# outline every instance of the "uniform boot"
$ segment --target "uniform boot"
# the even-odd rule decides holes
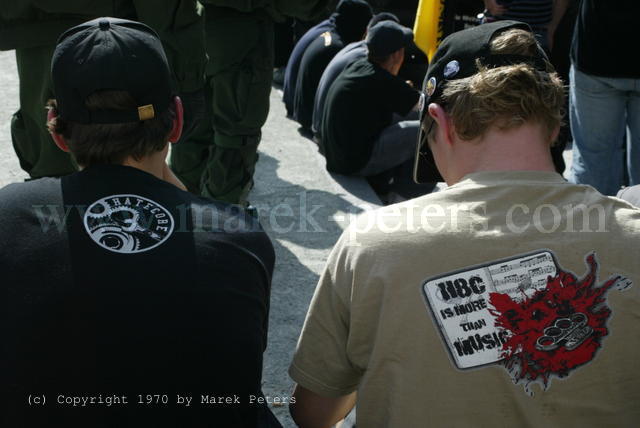
[[[253,175],[258,158],[257,149],[262,135],[246,136],[225,136],[217,133],[215,137],[215,144],[211,146],[207,164],[203,174],[201,185],[201,192],[202,196],[235,204],[247,205],[246,199],[253,185]]]

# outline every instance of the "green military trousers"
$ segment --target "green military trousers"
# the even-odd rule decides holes
[[[20,102],[20,109],[13,115],[11,123],[11,134],[13,145],[22,169],[28,173],[32,179],[47,176],[60,176],[75,172],[77,168],[69,155],[58,148],[49,134],[46,125],[46,102],[53,97],[52,83],[50,72],[50,64],[55,45],[48,45],[31,48],[24,48],[16,49],[16,59],[19,78]]]
[[[273,20],[264,12],[242,13],[229,8],[206,6],[206,43],[209,62],[207,67],[206,110],[204,118],[189,139],[181,141],[173,146],[170,161],[172,169],[190,191],[211,198],[244,205],[253,183],[252,177],[258,157],[257,149],[261,136],[261,128],[267,119],[273,68],[274,49],[273,40]]]

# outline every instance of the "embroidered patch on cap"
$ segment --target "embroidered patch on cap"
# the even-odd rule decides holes
[[[452,60],[445,66],[444,73],[444,77],[448,79],[454,77],[458,73],[460,69],[459,62],[456,60]]]
[[[174,227],[174,220],[169,211],[154,201],[135,195],[113,195],[101,199],[93,203],[87,210],[84,217],[85,230],[96,244],[107,250],[119,253],[132,254],[150,250],[164,243],[172,234]]]

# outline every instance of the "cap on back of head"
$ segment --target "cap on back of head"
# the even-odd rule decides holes
[[[85,124],[108,124],[133,122],[151,119],[163,112],[169,107],[173,93],[171,75],[165,54],[157,34],[149,27],[139,22],[107,17],[103,17],[86,22],[68,30],[59,37],[52,59],[51,71],[55,96],[57,103],[58,115],[64,120]],[[89,110],[84,103],[89,95],[101,90],[118,90],[128,92],[136,102],[138,108],[130,110]]]
[[[370,16],[373,13],[370,4],[365,0],[340,0],[336,7],[335,12],[346,15],[351,15],[360,14],[364,11],[369,11]]]
[[[493,38],[507,30],[515,28],[531,32],[529,25],[521,22],[504,20],[481,25],[453,33],[443,40],[436,52],[430,64],[422,86],[423,97],[421,101],[421,120],[425,116],[428,104],[438,99],[449,81],[470,77],[478,72],[477,59],[484,66],[491,68],[522,63],[527,63],[542,71],[547,71],[550,67],[547,56],[539,45],[535,56],[529,56],[509,54],[492,54],[491,49],[491,42]]]
[[[364,0],[341,0],[337,7],[334,15],[335,29],[340,35],[345,44],[357,40],[361,40],[366,30],[368,24],[373,14],[371,6]]]
[[[371,56],[380,58],[385,57],[398,50],[410,46],[413,41],[413,32],[408,28],[404,27],[396,22],[387,20],[378,23],[369,29],[366,39],[366,43]]]
[[[400,23],[400,22],[398,18],[395,14],[388,12],[380,12],[372,17],[368,24],[368,29],[372,28],[374,26],[378,23],[384,21],[394,21],[392,22]]]
[[[531,28],[526,23],[505,20],[481,25],[453,33],[444,39],[438,48],[430,64],[423,82],[420,103],[420,121],[422,122],[427,114],[429,104],[437,101],[449,81],[470,77],[479,72],[476,59],[484,66],[489,68],[524,63],[530,64],[537,69],[548,72],[552,69],[544,52],[539,46],[535,55],[531,56],[508,54],[492,54],[491,49],[491,42],[495,36],[513,28],[526,30],[531,32]],[[432,155],[425,138],[423,126],[420,126],[418,138],[414,169],[414,180],[419,183],[437,181],[443,181],[433,162]]]

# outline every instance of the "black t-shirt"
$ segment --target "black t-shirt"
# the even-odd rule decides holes
[[[8,186],[0,190],[0,265],[3,300],[1,375],[5,395],[1,426],[38,426],[44,419],[56,421],[54,426],[208,426],[254,426],[266,409],[249,400],[261,394],[262,354],[266,346],[270,285],[275,255],[270,241],[257,222],[237,207],[199,198],[138,169],[124,166],[99,166],[59,179],[43,179]],[[239,397],[239,404],[204,404],[202,397]],[[45,395],[46,406],[27,406],[28,395]],[[74,397],[94,397],[94,404],[72,406]],[[103,404],[112,397],[126,395],[128,404]],[[178,395],[193,397],[189,407],[177,404]]]
[[[634,51],[638,37],[635,27],[640,15],[640,3],[636,0],[622,0],[611,2],[597,0],[583,0],[577,17],[571,54],[573,63],[581,72],[604,77],[640,78],[640,64]]]
[[[323,118],[321,125],[325,154],[329,171],[345,174],[355,173],[365,166],[371,155],[373,142],[385,127],[390,124],[394,113],[404,116],[409,113],[419,100],[419,93],[402,80],[375,64],[369,62],[367,58],[363,58],[348,66],[336,79],[329,89],[324,107]]]
[[[331,32],[327,31],[315,38],[307,48],[301,60],[294,99],[294,119],[298,121],[303,128],[311,129],[315,96],[322,74],[333,57],[344,47],[344,43],[336,32]]]

